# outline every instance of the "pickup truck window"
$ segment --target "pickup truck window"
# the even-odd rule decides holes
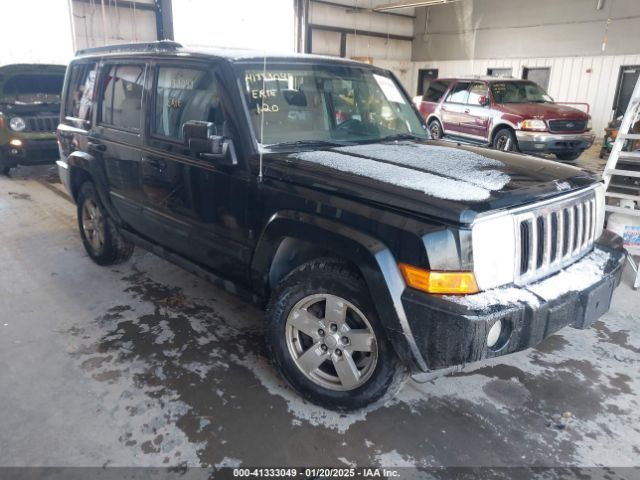
[[[262,64],[250,65],[240,69],[239,74],[243,82],[250,116],[258,141],[267,145],[295,142],[326,142],[347,143],[361,141],[374,141],[397,134],[407,134],[426,139],[426,132],[420,119],[412,107],[411,102],[392,78],[372,69],[346,65],[309,65],[302,63],[279,64],[268,66],[265,74]]]
[[[480,98],[488,96],[488,89],[486,84],[482,83],[473,83],[469,91],[468,104],[478,106],[484,106],[480,102]]]
[[[140,129],[142,111],[141,107],[145,68],[144,65],[122,65],[120,66],[111,66],[106,76],[103,80],[104,90],[101,105],[101,123],[114,126],[121,129],[137,131]]]
[[[442,97],[445,93],[449,85],[442,81],[432,81],[423,97],[423,101],[434,102],[439,102]]]
[[[224,121],[220,100],[218,85],[210,71],[189,68],[159,67],[156,83],[155,114],[153,130],[154,134],[179,140],[183,140],[182,126],[186,121],[195,120],[212,122],[221,134]]]
[[[541,103],[552,102],[551,98],[543,89],[533,82],[519,81],[509,81],[505,82],[497,82],[491,83],[491,89],[493,96],[494,102],[501,104],[508,103]]]
[[[449,103],[453,103],[466,104],[469,96],[469,91],[468,91],[470,84],[469,82],[458,82],[451,91],[446,100]]]
[[[96,63],[77,63],[71,66],[69,85],[69,92],[66,100],[65,111],[65,116],[84,121],[89,121],[91,118],[91,108],[93,101],[93,96],[96,73]]]

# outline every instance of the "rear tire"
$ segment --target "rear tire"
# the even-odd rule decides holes
[[[97,264],[102,266],[115,265],[125,262],[133,255],[134,245],[123,238],[115,224],[103,206],[96,191],[94,184],[86,181],[81,187],[77,202],[78,223],[81,237],[86,251],[90,258]]]
[[[267,348],[272,361],[292,387],[304,398],[327,409],[342,411],[356,410],[386,397],[393,396],[407,377],[406,369],[401,365],[382,328],[362,277],[347,264],[336,258],[322,258],[305,263],[286,276],[272,295],[267,311],[266,334]]]
[[[502,151],[517,152],[518,148],[516,136],[512,130],[507,128],[503,128],[498,131],[495,135],[493,140],[492,145],[494,149]]]
[[[2,159],[1,157],[0,160],[0,175],[7,176],[8,176],[12,167],[13,166],[6,165]]]
[[[577,151],[579,152],[574,152],[558,153],[554,155],[558,158],[558,160],[565,161],[574,161],[578,159],[582,153],[582,151]],[[602,152],[600,158],[603,158],[604,154],[603,156]]]
[[[429,122],[428,127],[430,135],[432,139],[437,140],[441,139],[445,136],[444,135],[441,123],[436,119],[434,119]]]

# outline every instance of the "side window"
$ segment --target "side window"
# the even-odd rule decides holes
[[[487,86],[483,83],[473,83],[469,91],[468,104],[478,106],[484,106],[480,102],[481,97],[488,97],[488,91]]]
[[[444,82],[440,81],[433,81],[424,95],[423,98],[424,101],[433,102],[439,102],[442,97],[448,88],[448,84]]]
[[[159,67],[157,73],[154,118],[152,129],[153,134],[183,141],[183,124],[191,120],[206,121],[214,124],[216,133],[221,135],[224,124],[224,116],[221,103],[219,87],[212,73],[207,70],[186,68],[164,67]]]
[[[96,76],[96,63],[80,64],[72,64],[71,69],[67,97],[65,107],[65,117],[85,121],[90,121],[91,117],[93,101],[94,88]]]
[[[142,115],[142,97],[145,69],[143,65],[121,65],[108,67],[102,80],[103,92],[100,111],[100,122],[104,124],[127,130],[138,131],[140,127]]]
[[[456,84],[448,96],[445,102],[453,103],[457,103],[466,104],[469,94],[468,90],[470,85],[469,82],[461,82]]]

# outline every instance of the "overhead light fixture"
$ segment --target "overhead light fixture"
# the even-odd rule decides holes
[[[449,3],[460,0],[406,0],[403,1],[392,3],[373,8],[373,11],[381,12],[384,11],[427,6]]]

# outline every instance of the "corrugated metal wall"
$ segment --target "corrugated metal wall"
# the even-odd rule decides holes
[[[376,65],[393,70],[403,82],[410,94],[415,95],[417,91],[418,70],[424,68],[439,68],[439,77],[447,77],[467,75],[487,75],[487,68],[511,68],[513,77],[522,78],[522,67],[551,67],[548,92],[557,102],[585,102],[589,104],[595,133],[599,137],[603,136],[605,127],[612,117],[614,97],[621,66],[640,65],[640,55],[625,55],[607,56],[596,56],[545,58],[495,59],[448,61],[410,62],[411,74],[402,74],[407,68],[407,62],[373,61]]]

